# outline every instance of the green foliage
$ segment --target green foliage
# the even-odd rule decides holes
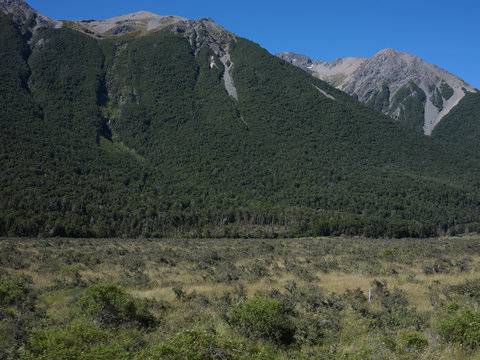
[[[24,300],[26,296],[26,292],[25,285],[24,281],[18,280],[16,281],[10,277],[6,275],[2,275],[0,278],[0,305],[6,306],[13,305],[18,305]]]
[[[259,348],[254,346],[252,347],[235,339],[226,339],[212,331],[187,329],[179,332],[174,335],[161,344],[149,347],[135,355],[134,359],[138,360],[171,359],[204,360],[224,359],[241,360],[272,360],[280,358],[278,350],[268,344]]]
[[[122,325],[127,326],[132,324],[146,328],[155,326],[155,318],[146,310],[144,305],[138,302],[132,300],[123,287],[113,284],[106,284],[104,285],[94,285],[87,290],[87,295],[82,298],[78,301],[78,305],[81,310],[94,319],[97,324],[104,325],[112,325],[117,326]]]
[[[446,342],[457,343],[474,349],[480,345],[480,312],[475,312],[469,309],[464,309],[452,315],[448,315],[440,319],[438,326],[439,333]]]
[[[19,356],[19,350],[25,344],[29,330],[39,314],[42,314],[35,308],[35,295],[36,291],[33,290],[31,280],[24,277],[17,277],[4,274],[0,276],[0,359],[4,360],[17,359]]]
[[[405,329],[399,332],[397,343],[397,349],[401,352],[420,352],[424,350],[428,345],[428,341],[424,335],[424,334],[419,332],[412,329]]]
[[[389,289],[386,282],[381,282],[377,280],[372,281],[374,300],[377,303],[381,306],[382,310],[381,312],[374,314],[374,319],[375,317],[382,327],[402,327],[408,324],[411,325],[417,325],[419,320],[414,311],[413,312],[408,307],[408,301],[405,296],[404,292],[396,288],[392,290]]]
[[[367,101],[367,104],[376,110],[380,111],[384,111],[389,108],[390,102],[390,90],[388,86],[384,84],[382,86],[382,90],[374,95],[370,96],[370,100]]]
[[[147,349],[138,354],[135,359],[184,359],[193,360],[224,359],[239,358],[235,356],[235,352],[227,342],[222,343],[214,333],[196,330],[183,330],[162,344]]]
[[[440,123],[436,126],[432,132],[432,137],[453,144],[461,146],[464,152],[470,152],[479,153],[478,140],[480,137],[480,93],[473,93],[467,92],[463,98],[459,102],[447,115],[443,117]]]
[[[124,339],[122,334],[114,333],[108,330],[101,330],[91,323],[79,320],[76,320],[69,323],[65,326],[58,326],[48,327],[44,329],[37,329],[32,332],[27,343],[25,352],[20,359],[57,359],[61,360],[78,359],[90,360],[99,359],[127,359],[132,358],[129,352],[133,345]]]
[[[470,279],[463,283],[451,286],[450,290],[457,294],[463,295],[473,300],[480,305],[480,278],[476,278],[474,279]],[[450,305],[454,306],[455,302]]]
[[[454,91],[447,83],[443,82],[442,82],[440,86],[441,95],[442,95],[445,100],[449,100],[454,93]]]
[[[443,100],[442,95],[436,86],[435,88],[434,86],[433,93],[430,99],[433,105],[436,106],[439,112],[442,111],[443,107]]]
[[[475,158],[458,154],[456,150],[418,134],[365,106],[338,90],[275,57],[251,42],[237,37],[229,46],[233,65],[233,78],[239,97],[237,102],[229,96],[223,84],[223,64],[208,46],[195,51],[182,35],[164,31],[135,36],[120,36],[100,40],[68,28],[40,30],[30,43],[26,43],[21,32],[9,19],[1,15],[0,84],[0,234],[9,236],[80,237],[162,237],[167,236],[206,237],[284,237],[318,235],[356,235],[400,237],[414,236],[427,237],[451,231],[462,232],[462,225],[476,223],[480,206],[478,184],[480,165]],[[415,112],[422,99],[422,91],[411,86],[401,100],[405,110]],[[389,94],[383,89],[377,105],[385,102]],[[332,95],[335,100],[325,97],[315,87]],[[210,69],[210,58],[216,64]]]
[[[424,108],[426,100],[426,93],[411,81],[408,85],[406,85],[397,91],[393,97],[391,108],[395,109],[400,108],[400,112],[398,120],[411,128],[423,133],[424,117]]]
[[[236,305],[230,309],[227,315],[229,323],[243,331],[249,336],[255,338],[272,340],[282,344],[289,344],[293,342],[294,338],[295,328],[293,323],[283,308],[281,302],[264,294],[257,294],[252,298],[247,300],[243,303]]]

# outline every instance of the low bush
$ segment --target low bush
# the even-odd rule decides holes
[[[439,320],[438,329],[439,333],[444,341],[451,343],[455,343],[472,348],[477,348],[480,344],[480,312],[475,312],[469,309],[465,309],[461,311],[447,316]]]
[[[232,358],[232,352],[228,344],[222,344],[217,338],[214,333],[198,330],[183,330],[162,344],[153,346],[139,353],[136,359],[185,359],[194,360],[223,359],[228,359]]]
[[[18,279],[14,279],[6,275],[2,275],[0,278],[0,305],[8,306],[15,305],[19,304],[25,299],[27,290],[25,287],[25,281]]]
[[[78,301],[78,305],[81,310],[94,319],[96,323],[103,326],[110,325],[118,326],[121,325],[128,327],[134,325],[146,328],[151,328],[155,326],[156,322],[155,318],[150,314],[146,308],[144,303],[135,301],[130,297],[122,286],[111,284],[95,285],[89,288],[86,295]]]
[[[258,293],[252,298],[231,308],[227,315],[228,322],[232,325],[246,332],[250,337],[267,339],[282,344],[288,344],[292,343],[294,339],[295,329],[293,322],[286,313],[280,301],[272,298],[264,294]]]
[[[124,338],[109,330],[101,329],[86,321],[76,320],[64,326],[55,326],[44,329],[35,329],[31,334],[22,357],[23,360],[38,359],[52,359],[61,360],[66,359],[121,359],[130,358],[128,354],[132,346]]]
[[[424,350],[428,345],[428,341],[423,334],[412,329],[404,329],[400,331],[398,336],[397,347],[399,351],[404,352],[420,352]]]
[[[455,285],[450,286],[450,291],[452,291],[457,294],[461,295],[465,295],[472,299],[479,304],[480,304],[480,278],[474,278],[476,279],[467,280],[466,282]]]

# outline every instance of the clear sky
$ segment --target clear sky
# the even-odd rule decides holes
[[[162,15],[176,15],[192,19],[208,16],[228,30],[258,43],[273,54],[283,51],[291,51],[305,54],[313,59],[331,61],[339,57],[356,56],[370,57],[384,48],[392,48],[414,54],[429,62],[439,66],[460,77],[480,89],[480,0],[316,0],[298,2],[278,0],[274,1],[246,0],[241,1],[215,0],[202,1],[184,0],[84,0],[80,1],[64,0],[26,0],[30,5],[41,13],[56,20],[103,19],[143,10],[147,10]]]

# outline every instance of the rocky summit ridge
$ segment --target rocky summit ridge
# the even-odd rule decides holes
[[[65,26],[98,38],[103,38],[113,36],[119,36],[135,32],[146,33],[168,29],[172,32],[182,34],[189,39],[196,50],[205,45],[209,45],[217,55],[224,56],[224,48],[233,39],[235,35],[214,22],[211,18],[204,18],[192,20],[172,15],[166,16],[158,15],[148,11],[142,11],[102,20],[93,19],[69,21],[58,21],[48,18],[32,8],[24,0],[0,0],[0,10],[19,24],[34,32],[43,27],[60,27]]]
[[[0,0],[0,11],[9,16],[16,23],[26,32],[28,31],[34,34],[39,28],[51,27],[58,28],[62,26],[62,22],[53,20],[41,14],[32,8],[25,2],[21,0]]]
[[[351,95],[356,95],[360,101],[366,103],[392,117],[405,122],[409,125],[429,135],[442,118],[450,112],[468,92],[479,91],[458,77],[435,65],[426,62],[415,55],[389,48],[381,51],[370,58],[356,57],[339,58],[331,62],[310,60],[307,56],[293,53],[278,53],[277,56],[303,69],[316,77],[329,82],[333,85]]]

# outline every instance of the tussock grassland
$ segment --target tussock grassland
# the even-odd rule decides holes
[[[0,359],[95,359],[350,359],[468,359],[480,356],[480,236],[455,238],[413,239],[314,238],[271,240],[87,239],[0,239]],[[373,289],[373,302],[368,302],[368,289]]]

